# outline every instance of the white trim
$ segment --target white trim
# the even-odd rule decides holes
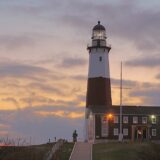
[[[76,146],[76,143],[75,143],[72,150],[69,160],[71,160],[72,156]]]

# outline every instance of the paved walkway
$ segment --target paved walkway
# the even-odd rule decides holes
[[[92,145],[91,143],[81,142],[77,142],[74,147],[73,151],[71,155],[70,160],[92,160],[91,157],[92,159],[91,153],[92,155]]]

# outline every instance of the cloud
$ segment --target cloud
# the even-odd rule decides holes
[[[160,78],[160,74],[157,74],[155,78],[159,80]]]
[[[144,88],[146,89],[141,89],[130,92],[129,96],[140,97],[142,98],[143,104],[144,105],[159,106],[160,102],[159,96],[160,98],[160,93],[159,88],[148,88],[150,89]]]
[[[35,45],[35,39],[33,37],[25,35],[0,35],[0,47],[5,47],[7,49],[12,50],[19,49],[24,47],[33,46]]]
[[[64,68],[81,67],[87,64],[87,60],[80,58],[76,58],[78,57],[74,58],[64,58],[62,62],[60,62],[62,63],[57,66]]]
[[[49,22],[54,21],[56,21],[56,28],[58,25],[63,28],[71,29],[73,33],[77,34],[78,32],[78,37],[82,37],[84,42],[84,35],[85,37],[87,32],[89,35],[88,29],[91,25],[95,25],[96,21],[100,19],[103,24],[108,24],[107,30],[113,38],[118,38],[122,41],[128,41],[132,43],[145,54],[151,51],[160,49],[159,44],[160,40],[159,35],[160,21],[159,17],[160,11],[153,8],[144,8],[139,5],[138,1],[131,2],[124,0],[119,1],[116,3],[100,1],[98,3],[95,1],[66,1],[62,0],[61,2],[48,0],[44,2],[42,1],[36,4],[25,4],[18,5],[12,4],[13,10],[29,15],[29,14],[36,15],[35,17],[37,20],[37,15],[41,15],[38,21],[42,20],[46,22],[48,20]],[[72,32],[68,32],[69,35]],[[71,39],[73,37],[70,35]]]
[[[123,79],[123,81],[122,82],[124,87],[131,87],[136,86],[139,82],[138,81],[128,80]],[[120,85],[120,79],[111,78],[111,84],[114,86],[112,87],[117,86],[119,87]]]
[[[145,67],[149,68],[154,67],[160,67],[160,56],[158,55],[159,56],[155,55],[154,55],[152,56],[146,56],[142,58],[139,58],[131,60],[126,61],[125,64],[126,65],[130,67]]]
[[[11,127],[9,125],[1,124],[0,125],[0,130],[5,129]]]
[[[158,53],[160,48],[159,44],[160,42],[159,34],[160,22],[159,17],[160,11],[152,8],[146,9],[140,7],[138,1],[132,1],[122,0],[114,2],[105,1],[79,1],[75,0],[65,1],[41,0],[37,3],[26,2],[22,1],[8,2],[4,10],[7,15],[11,15],[9,21],[6,17],[7,23],[3,24],[10,24],[12,30],[14,30],[13,20],[16,25],[18,32],[28,33],[28,30],[35,30],[44,33],[43,37],[32,34],[18,34],[15,32],[16,35],[1,34],[0,39],[0,47],[12,50],[31,47],[38,47],[38,56],[43,54],[48,58],[48,50],[54,50],[53,55],[57,55],[52,58],[44,60],[38,63],[26,64],[15,62],[1,63],[0,68],[1,88],[6,89],[0,92],[2,101],[12,103],[16,108],[16,104],[25,105],[19,110],[13,110],[0,113],[0,119],[3,125],[11,125],[11,128],[7,128],[4,133],[8,132],[9,134],[23,135],[43,138],[47,141],[49,137],[60,136],[58,137],[72,138],[72,130],[79,128],[82,136],[84,105],[81,104],[85,102],[85,88],[83,83],[86,78],[78,69],[85,66],[87,62],[84,58],[74,57],[75,52],[80,53],[79,46],[85,43],[84,39],[89,36],[92,27],[100,20],[106,26],[107,36],[113,38],[113,41],[117,39],[123,44],[131,43],[133,47],[138,49],[137,57],[141,52],[142,58],[145,54],[145,58],[134,59],[126,62],[126,65],[131,66],[158,67],[159,58],[152,53]],[[138,97],[142,100],[142,104],[159,104],[159,99],[158,84],[150,83],[141,83],[137,81],[132,81],[125,79],[123,82],[124,87],[133,88],[128,91],[127,102],[130,102],[133,97]],[[48,41],[43,45],[35,45],[46,35],[51,35],[56,34],[62,38],[58,46],[59,40],[52,36],[52,41]],[[65,57],[55,57],[58,55],[57,51],[62,49],[66,51]],[[119,86],[119,79],[112,79],[112,86]],[[43,67],[53,64],[54,67],[50,70]],[[32,49],[28,56],[33,52],[37,51]],[[25,17],[25,23],[20,21]],[[71,42],[71,47],[66,45]],[[82,40],[78,44],[77,40]],[[77,50],[74,49],[76,43]],[[65,46],[61,49],[59,46]],[[131,49],[128,54],[133,51]],[[11,54],[5,56],[13,56]],[[63,70],[68,68],[71,70]],[[76,83],[76,87],[72,86]],[[23,88],[21,92],[19,88]],[[30,56],[30,59],[35,58]],[[150,57],[146,56],[152,54]],[[80,85],[84,87],[82,89]]]
[[[44,93],[56,93],[56,94],[64,96],[64,92],[63,94],[62,90],[58,85],[58,87],[53,84],[52,86],[46,83],[46,84],[34,82],[35,83],[31,83],[27,85],[28,88],[37,89],[40,91]]]
[[[0,65],[0,77],[25,77],[29,76],[27,77],[32,77],[33,75],[42,74],[42,73],[45,74],[49,72],[49,70],[38,66],[28,65],[30,64],[24,64],[16,62],[1,62]]]
[[[81,104],[83,101],[78,98],[79,95],[75,95],[72,97],[67,97],[68,96],[66,92],[65,94],[66,94],[66,98],[65,96],[59,97],[58,96],[58,95],[53,93],[52,95],[44,96],[43,94],[39,94],[39,92],[32,92],[29,96],[25,96],[21,98],[19,98],[19,100],[22,104],[22,102],[26,104],[22,107],[25,108],[35,107],[35,108],[39,106],[49,106],[47,105],[51,106],[51,105],[55,107],[59,107],[64,106],[68,108],[68,107],[73,106],[78,107],[82,107]]]
[[[0,87],[3,87],[3,90],[1,90],[0,94],[2,98],[0,100],[1,104],[0,108],[4,110],[6,109],[10,109],[14,110],[29,107],[35,107],[41,105],[65,106],[76,106],[80,107],[83,106],[83,101],[76,98],[84,92],[79,85],[77,88],[77,75],[75,78],[73,73],[71,77],[60,72],[58,73],[54,71],[41,67],[31,64],[23,64],[16,61],[12,61],[8,60],[4,61],[2,60],[0,63],[0,72],[1,82]],[[75,87],[71,85],[68,81],[73,82]]]
[[[66,108],[66,107],[55,108],[54,106],[42,106],[40,107],[28,108],[22,109],[18,111],[2,111],[0,112],[0,116],[1,118],[3,114],[3,120],[1,124],[1,125],[5,126],[8,125],[11,127],[6,127],[1,130],[2,131],[6,131],[2,134],[4,135],[8,135],[10,137],[20,137],[22,136],[26,138],[24,139],[30,139],[28,138],[32,137],[32,143],[43,143],[47,142],[49,138],[54,139],[52,138],[57,137],[57,139],[62,138],[66,138],[71,140],[72,136],[72,132],[76,129],[78,130],[79,138],[83,138],[83,130],[80,129],[83,128],[84,123],[83,122],[83,117],[84,113],[83,110],[72,110],[73,107]],[[64,129],[65,131],[65,136],[64,133]]]
[[[73,76],[70,76],[68,77],[77,81],[87,81],[87,75],[71,75]]]
[[[1,101],[10,102],[12,102],[15,106],[17,109],[21,109],[20,108],[19,102],[14,98],[12,97],[8,97],[6,98],[2,98]]]
[[[60,23],[67,25],[73,28],[77,31],[84,33],[88,32],[88,28],[92,25],[90,24],[95,24],[98,19],[102,20],[102,24],[108,24],[106,29],[113,38],[117,38],[123,41],[129,41],[140,50],[143,51],[142,53],[146,54],[146,52],[150,53],[151,49],[155,51],[160,49],[159,45],[160,41],[159,35],[160,21],[160,16],[159,18],[160,11],[155,9],[151,8],[146,9],[138,6],[138,1],[136,2],[120,1],[119,3],[99,2],[100,3],[92,2],[76,1],[68,3],[68,7],[64,8],[62,15],[59,19]],[[75,13],[73,16],[73,11]]]
[[[58,111],[54,111],[50,112],[44,111],[40,111],[34,112],[37,114],[45,117],[48,116],[46,117],[50,116],[54,116],[64,118],[68,118],[75,119],[84,117],[84,112],[75,112],[71,111],[73,112],[68,111],[70,112],[66,112],[64,111],[60,110]]]
[[[124,87],[123,96],[123,104],[128,105],[140,105],[145,106],[143,105],[148,105],[155,106],[153,105],[159,106],[160,102],[159,98],[160,94],[159,90],[160,86],[160,83],[150,82],[130,81],[132,80],[123,80],[123,89]],[[117,96],[113,96],[115,94],[117,94],[117,89],[118,89],[119,89],[120,83],[118,79],[111,79],[112,85],[112,95],[114,99]],[[117,85],[119,87],[117,88]],[[120,99],[116,100],[119,101],[119,100]]]

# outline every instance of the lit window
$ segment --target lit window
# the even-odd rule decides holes
[[[118,116],[114,116],[114,123],[118,123]]]
[[[124,136],[128,136],[128,128],[123,128],[123,134]]]
[[[114,128],[114,136],[117,136],[118,134],[118,128]]]
[[[156,129],[152,129],[152,136],[156,136]]]
[[[127,124],[128,122],[128,116],[123,116],[123,123]]]
[[[142,117],[142,124],[147,124],[147,117]]]
[[[138,118],[139,117],[135,116],[133,118],[133,124],[137,124],[138,122]]]
[[[153,115],[152,114],[151,119],[152,124],[156,124],[156,117],[157,116]]]

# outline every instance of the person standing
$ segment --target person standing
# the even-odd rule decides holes
[[[73,142],[77,142],[77,139],[78,135],[76,130],[75,129],[72,136],[73,138]]]

